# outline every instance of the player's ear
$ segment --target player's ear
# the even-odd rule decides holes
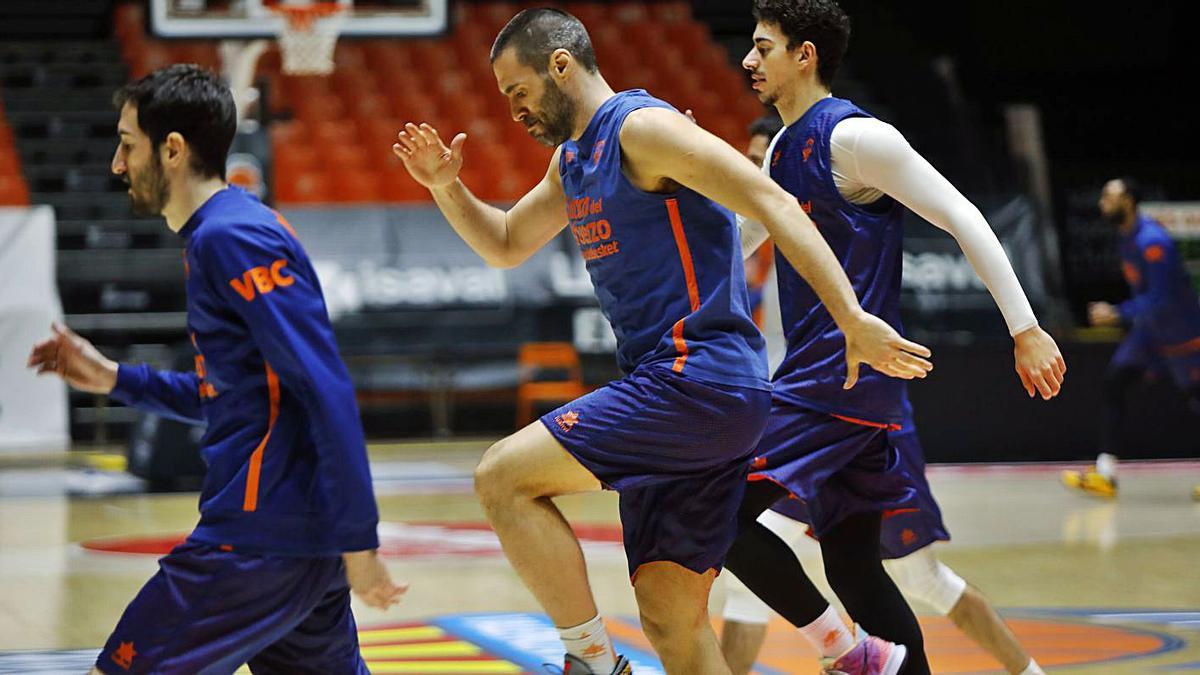
[[[813,64],[817,55],[815,45],[810,41],[804,41],[795,51],[795,57],[799,65],[804,66]]]
[[[559,78],[564,77],[574,62],[574,58],[568,50],[560,48],[554,51],[550,56],[550,61],[549,65],[551,76]]]
[[[170,132],[162,144],[163,152],[164,153],[162,159],[165,166],[177,167],[182,163],[182,159],[186,148],[186,142],[183,137],[179,132]]]

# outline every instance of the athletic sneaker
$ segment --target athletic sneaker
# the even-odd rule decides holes
[[[1064,470],[1061,474],[1061,480],[1064,486],[1070,489],[1080,491],[1093,496],[1097,496],[1111,499],[1117,497],[1117,482],[1115,478],[1106,477],[1096,471],[1094,466],[1085,471]]]
[[[614,668],[608,673],[600,674],[593,670],[581,659],[570,654],[566,654],[564,658],[564,665],[557,675],[632,675],[633,671],[629,660],[622,656],[618,656]],[[552,674],[557,667],[546,663],[543,668]]]
[[[847,652],[837,659],[827,658],[822,660],[822,672],[826,675],[896,675],[906,662],[907,650],[905,646],[892,643],[873,636],[866,639],[859,642]]]

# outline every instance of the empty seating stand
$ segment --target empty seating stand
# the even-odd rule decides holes
[[[328,77],[296,77],[281,75],[279,53],[273,48],[260,61],[259,76],[269,81],[271,111],[292,119],[272,125],[275,191],[279,203],[397,203],[429,201],[428,192],[411,180],[391,151],[397,133],[408,120],[433,123],[447,141],[460,130],[469,134],[463,178],[481,198],[500,201],[515,200],[541,179],[552,152],[538,144],[510,117],[506,100],[497,92],[487,48],[502,25],[523,7],[556,3],[458,2],[455,9],[456,22],[448,37],[437,39],[341,39],[337,45],[335,73]],[[739,147],[746,140],[745,127],[763,111],[747,90],[746,81],[702,23],[692,18],[688,2],[625,2],[557,2],[589,25],[603,72],[616,89],[644,87],[682,109],[691,108],[705,127]],[[135,76],[171,62],[195,62],[216,67],[216,46],[214,42],[157,40],[146,37],[141,5],[118,6],[116,22],[123,53]],[[655,53],[654,67],[646,65],[639,55]]]
[[[125,184],[111,174],[111,160],[116,147],[116,114],[112,106],[113,91],[128,81],[129,74],[116,40],[35,40],[7,39],[0,43],[0,83],[5,123],[0,126],[0,201],[52,205],[57,219],[57,280],[68,324],[98,343],[108,353],[120,357],[147,344],[173,343],[185,338],[183,275],[179,241],[158,218],[135,218],[131,213]],[[100,421],[123,423],[132,420],[130,410],[98,407],[96,397],[72,393],[72,419],[76,440],[88,440],[107,433]],[[12,198],[14,179],[16,173],[19,196]]]

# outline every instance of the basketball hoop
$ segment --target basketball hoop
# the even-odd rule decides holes
[[[334,71],[334,52],[344,16],[344,5],[334,2],[316,2],[308,4],[283,4],[270,7],[271,11],[280,15],[284,20],[282,29],[278,37],[282,55],[282,70],[287,75],[328,75]]]

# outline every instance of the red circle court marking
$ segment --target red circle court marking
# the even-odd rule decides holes
[[[479,533],[491,533],[490,527],[483,523],[429,521],[408,523],[382,523],[380,530],[380,553],[385,556],[408,557],[421,556],[486,557],[503,555],[495,536],[479,537]],[[81,545],[86,550],[101,553],[155,555],[165,555],[185,540],[186,534],[165,534],[107,538],[84,541]],[[582,524],[573,527],[582,543],[605,543],[616,544],[622,542],[622,531],[618,525]]]

